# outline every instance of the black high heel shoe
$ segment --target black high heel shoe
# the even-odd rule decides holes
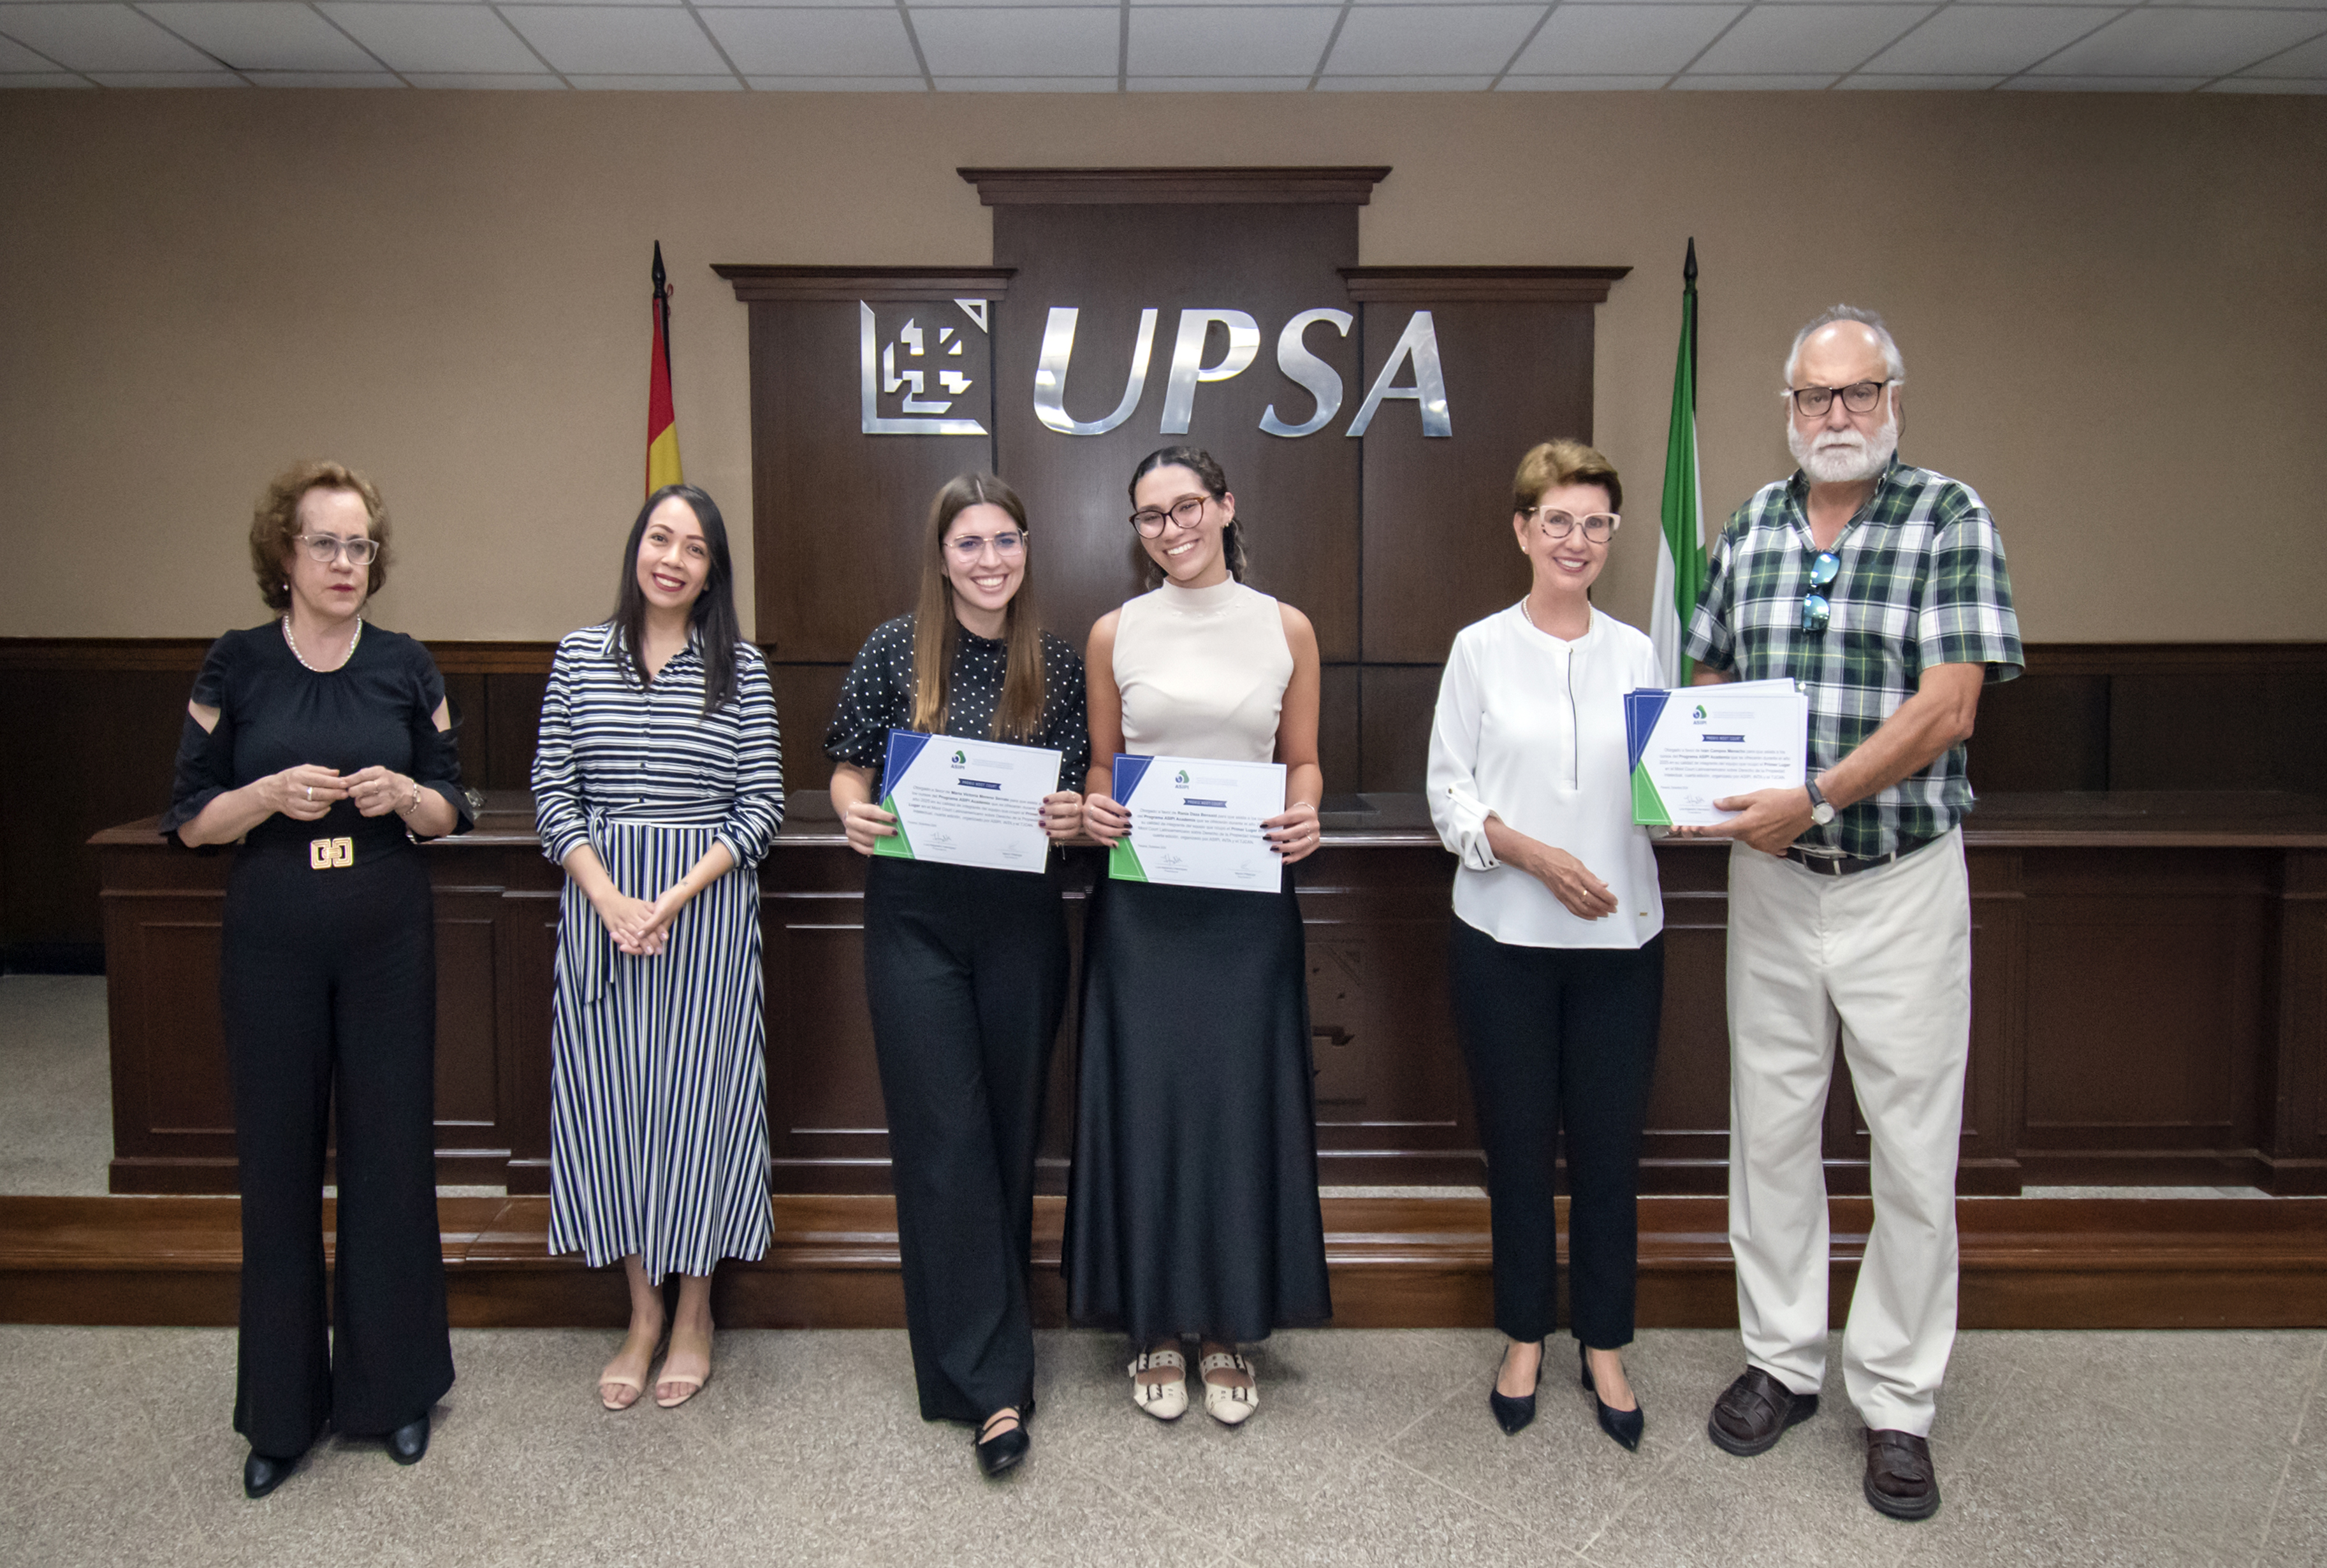
[[[265,1498],[294,1474],[301,1456],[280,1457],[265,1455],[253,1449],[248,1456],[243,1474],[243,1484],[247,1498],[255,1500]]]
[[[1491,1384],[1490,1405],[1496,1420],[1507,1435],[1518,1433],[1531,1423],[1536,1414],[1536,1395],[1532,1392],[1521,1396],[1506,1396],[1499,1389],[1500,1365],[1499,1361],[1496,1381]],[[1539,1360],[1537,1380],[1539,1386],[1540,1367]]]
[[[1636,1401],[1635,1408],[1630,1411],[1614,1410],[1599,1399],[1590,1367],[1586,1348],[1579,1341],[1579,1360],[1582,1388],[1593,1394],[1598,1423],[1604,1433],[1629,1451],[1637,1451],[1644,1432],[1644,1413]]]
[[[983,1474],[990,1479],[1001,1475],[1022,1462],[1032,1447],[1025,1423],[1032,1416],[1032,1398],[1016,1412],[1005,1410],[994,1413],[980,1428],[981,1434],[1006,1415],[1015,1420],[1015,1424],[1008,1430],[989,1437],[981,1435],[975,1444],[975,1453]]]

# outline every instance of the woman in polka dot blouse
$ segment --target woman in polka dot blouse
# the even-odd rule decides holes
[[[944,485],[931,506],[918,610],[879,626],[855,659],[825,742],[836,765],[830,794],[852,846],[867,856],[864,974],[888,1120],[911,1344],[924,1419],[977,1423],[976,1455],[986,1474],[1000,1474],[1024,1457],[1032,1408],[1033,1339],[1027,1293],[1033,1176],[1042,1097],[1066,994],[1070,959],[1055,855],[1041,875],[874,855],[875,841],[894,833],[894,817],[874,804],[891,729],[985,738],[1061,751],[1061,787],[1043,800],[1043,826],[1055,843],[1079,832],[1081,798],[1072,788],[1089,762],[1082,663],[1070,644],[1039,629],[1029,593],[1032,548],[1023,501],[994,475],[964,474]]]

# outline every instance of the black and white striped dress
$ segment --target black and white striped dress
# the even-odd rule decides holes
[[[654,1282],[673,1272],[708,1275],[722,1257],[759,1258],[771,1239],[762,961],[756,868],[781,825],[781,746],[769,675],[756,649],[738,645],[734,701],[706,716],[700,641],[692,641],[642,689],[612,626],[573,632],[560,641],[545,699],[532,778],[539,839],[553,863],[588,843],[621,891],[650,902],[676,883],[715,842],[727,847],[735,867],[693,900],[670,923],[663,953],[641,958],[621,954],[586,898],[569,878],[562,896],[553,1016],[551,1254],[579,1252],[595,1267],[637,1254]]]

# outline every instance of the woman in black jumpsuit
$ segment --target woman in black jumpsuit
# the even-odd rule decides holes
[[[1027,1296],[1033,1187],[1041,1104],[1069,978],[1068,942],[1054,866],[1035,873],[879,856],[867,868],[864,926],[866,987],[888,1119],[909,1331],[923,1418],[978,1423],[977,1459],[989,1476],[1014,1467],[1028,1451],[1023,1419],[1032,1415],[1033,1339]],[[854,661],[825,744],[836,766],[830,794],[853,846],[871,857],[896,818],[874,802],[891,729],[985,738],[1060,751],[1061,784],[1042,802],[1042,825],[1055,841],[1079,831],[1080,798],[1064,781],[1079,779],[1089,756],[1081,663],[1068,643],[1038,629],[1026,589],[1030,547],[1020,498],[991,474],[951,480],[935,498],[923,548],[924,579],[918,611],[878,627]]]
[[[426,1451],[429,1410],[453,1382],[435,1200],[433,1137],[435,987],[431,885],[414,841],[471,826],[442,680],[419,642],[361,622],[361,605],[385,577],[386,517],[376,490],[341,464],[311,462],[280,476],[261,499],[249,543],[262,595],[282,620],[220,638],[196,680],[163,831],[192,846],[239,842],[224,906],[220,970],[222,1013],[235,1099],[243,1245],[236,1428],[250,1440],[245,1490],[257,1498],[278,1486],[328,1423],[345,1436],[384,1436],[392,1457],[408,1465]],[[321,1217],[325,1145],[337,1108],[338,1244],[332,1302],[326,1312]]]

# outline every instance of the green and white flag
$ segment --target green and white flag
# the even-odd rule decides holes
[[[1682,326],[1677,360],[1661,505],[1662,527],[1649,632],[1668,686],[1677,688],[1689,683],[1692,663],[1682,654],[1686,632],[1706,574],[1696,418],[1697,311],[1696,265],[1692,237],[1685,260]]]

